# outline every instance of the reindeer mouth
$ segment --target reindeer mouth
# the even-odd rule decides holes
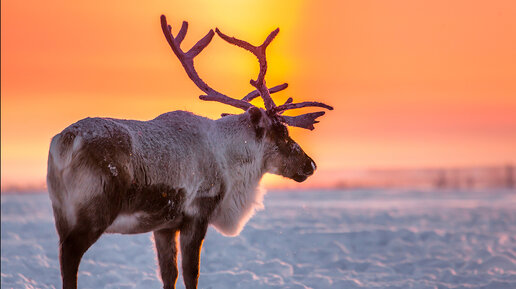
[[[292,177],[293,180],[300,183],[304,181],[308,178],[308,175],[305,175],[297,174]]]

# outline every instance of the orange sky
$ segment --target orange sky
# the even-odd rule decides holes
[[[261,42],[273,28],[280,27],[281,31],[269,49],[268,85],[289,82],[289,88],[276,96],[279,103],[291,95],[296,101],[317,100],[333,105],[336,109],[324,116],[313,132],[295,128],[291,130],[293,136],[318,163],[319,171],[306,185],[316,185],[332,181],[324,179],[324,172],[365,168],[499,165],[516,161],[516,2],[512,1],[244,1],[237,0],[153,1],[25,1],[3,0],[1,5],[1,144],[2,188],[13,185],[36,185],[44,183],[49,139],[70,124],[86,116],[106,116],[147,120],[167,111],[185,109],[214,119],[222,112],[239,112],[227,106],[198,101],[199,90],[187,77],[165,41],[159,25],[159,14],[166,14],[176,33],[183,19],[191,23],[184,47],[188,47],[213,27],[255,43]],[[215,38],[196,60],[198,71],[211,86],[233,96],[242,96],[251,90],[248,80],[255,77],[259,66],[250,54]],[[280,178],[267,178],[268,184],[279,184]]]

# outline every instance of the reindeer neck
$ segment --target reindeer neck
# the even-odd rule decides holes
[[[259,189],[259,183],[265,172],[263,165],[264,149],[263,144],[256,139],[254,132],[247,122],[244,115],[238,115],[234,116],[229,116],[217,121],[218,129],[223,137],[221,144],[224,148],[224,159],[226,160],[228,184],[226,193],[218,209],[214,214],[211,222],[223,235],[234,235],[238,233],[249,218],[253,215],[255,210],[262,207],[263,191]]]

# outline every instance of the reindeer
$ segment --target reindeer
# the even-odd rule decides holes
[[[290,97],[283,105],[276,106],[270,94],[287,88],[284,84],[268,89],[264,79],[267,70],[266,49],[280,30],[274,30],[259,47],[226,35],[216,29],[216,33],[224,40],[249,51],[257,57],[260,65],[259,76],[250,82],[256,89],[241,99],[232,98],[214,90],[200,78],[194,67],[193,60],[210,42],[215,34],[212,29],[186,53],[179,47],[187,32],[188,23],[184,21],[178,34],[174,37],[164,15],[161,15],[161,27],[168,43],[189,77],[206,95],[199,96],[202,100],[219,102],[243,109],[244,113],[236,115],[224,115],[219,119],[213,120],[184,111],[167,112],[149,121],[143,121],[107,118],[87,118],[70,125],[52,139],[49,152],[47,182],[59,240],[59,254],[63,288],[76,288],[79,263],[84,253],[104,233],[132,234],[153,232],[161,276],[165,288],[174,288],[178,275],[177,262],[178,240],[182,258],[183,279],[187,289],[197,288],[202,243],[209,225],[213,225],[220,233],[230,236],[237,235],[256,210],[262,206],[263,193],[258,186],[264,173],[272,173],[301,182],[314,173],[317,165],[288,134],[287,125],[313,130],[317,118],[323,115],[323,111],[305,114],[293,117],[282,115],[283,111],[304,107],[320,107],[331,110],[331,106],[317,102],[294,103]],[[254,106],[249,101],[259,96],[264,100],[265,110]]]

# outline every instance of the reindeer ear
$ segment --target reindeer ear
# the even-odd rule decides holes
[[[262,122],[263,115],[262,111],[258,108],[256,107],[252,107],[246,111],[249,113],[251,122],[255,130],[256,136],[257,139],[261,139],[263,137],[265,129],[264,124],[263,120]]]
[[[255,126],[259,125],[260,121],[262,117],[262,113],[260,109],[256,107],[249,108],[247,112],[249,113],[251,121]]]

